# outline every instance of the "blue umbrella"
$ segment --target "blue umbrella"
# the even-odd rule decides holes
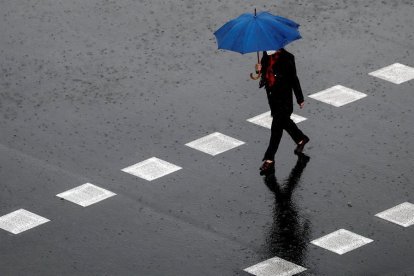
[[[256,16],[256,8],[255,10],[255,14],[245,13],[234,19],[228,22],[214,32],[218,45],[218,49],[223,49],[238,52],[242,54],[254,52],[257,52],[258,62],[260,64],[259,55],[259,51],[274,50],[278,50],[293,41],[302,38],[298,30],[299,24],[298,24],[291,20],[283,17],[273,15],[268,12],[259,12]]]

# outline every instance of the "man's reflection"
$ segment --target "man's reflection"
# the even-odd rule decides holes
[[[269,258],[277,256],[297,264],[304,265],[304,257],[309,240],[310,230],[310,223],[308,219],[299,216],[298,209],[292,197],[293,192],[297,186],[303,171],[310,158],[304,154],[300,154],[296,164],[289,176],[281,186],[274,175],[270,175],[265,178],[265,183],[268,187],[275,195],[275,201],[273,213],[273,223],[270,229],[266,242],[266,257]]]

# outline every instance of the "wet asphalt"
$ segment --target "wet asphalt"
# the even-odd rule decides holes
[[[308,268],[302,275],[414,275],[414,227],[404,228],[377,218],[375,214],[405,201],[414,203],[413,166],[414,81],[398,85],[373,77],[367,73],[397,62],[414,67],[413,19],[414,7],[412,1],[231,1],[96,1],[0,1],[0,216],[22,208],[48,218],[50,222],[17,235],[0,230],[0,275],[249,275],[242,269],[276,256]],[[269,139],[270,130],[245,121],[268,110],[265,92],[249,76],[257,60],[255,54],[240,54],[218,50],[213,32],[230,19],[255,8],[290,18],[299,23],[303,38],[285,48],[296,56],[297,71],[305,95],[305,109],[293,111],[308,119],[298,125],[311,139],[304,152],[310,157],[309,163],[297,162],[292,141],[284,134],[276,159],[276,176],[261,178],[258,169]],[[375,241],[341,256],[308,243],[342,227]],[[153,156],[174,163],[184,169],[150,182],[125,173],[121,169]],[[86,208],[58,198],[56,194],[89,182],[118,194],[111,198]],[[244,141],[244,145],[213,157],[185,146],[189,142],[216,131]],[[338,84],[366,93],[367,97],[339,108],[306,97],[306,96]]]

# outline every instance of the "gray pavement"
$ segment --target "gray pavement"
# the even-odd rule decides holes
[[[228,3],[220,1],[0,1],[0,186],[0,217],[22,208],[51,220],[17,235],[0,229],[0,275],[251,275],[243,270],[275,256],[308,269],[297,275],[414,275],[414,226],[404,227],[384,220],[374,215],[404,202],[414,203],[413,162],[414,80],[396,84],[368,74],[397,62],[414,68],[413,40],[414,8],[412,1],[235,1]],[[297,70],[305,96],[305,109],[293,111],[307,119],[298,125],[312,139],[304,151],[312,159],[306,164],[297,164],[292,141],[284,134],[276,159],[275,178],[262,179],[258,171],[270,134],[268,129],[251,123],[246,120],[268,111],[265,93],[249,76],[257,60],[255,54],[242,55],[218,50],[213,32],[228,20],[255,8],[288,17],[299,23],[303,38],[286,47],[296,58]],[[315,245],[311,242],[339,229],[346,229],[374,241],[342,255]],[[55,196],[85,183],[91,183],[117,194],[85,208]],[[151,157],[156,157],[183,168],[149,182],[121,170]],[[245,143],[215,157],[184,145],[214,132],[220,132]],[[363,93],[367,96],[337,108],[308,96],[339,84]]]

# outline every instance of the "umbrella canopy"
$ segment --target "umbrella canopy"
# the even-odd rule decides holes
[[[293,41],[301,38],[300,34],[298,30],[299,25],[293,21],[264,11],[257,14],[245,13],[225,24],[214,33],[218,45],[218,49],[223,49],[238,52],[242,54],[261,51],[272,50],[278,50]]]

